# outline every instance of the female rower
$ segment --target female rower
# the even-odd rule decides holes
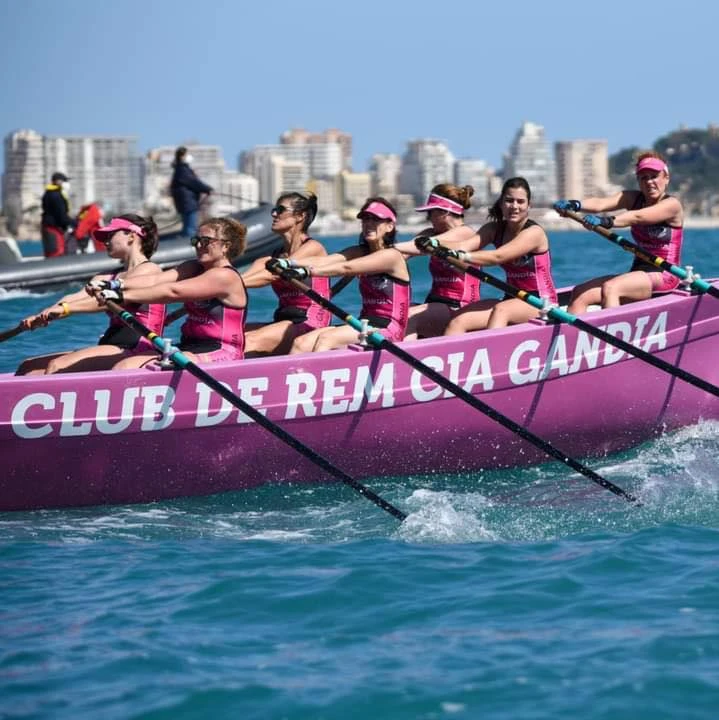
[[[552,303],[556,303],[557,296],[552,277],[548,238],[541,226],[529,219],[531,188],[524,177],[512,177],[504,183],[500,196],[489,210],[489,219],[471,239],[458,241],[453,231],[437,236],[439,243],[462,251],[461,258],[466,262],[481,266],[500,266],[505,270],[507,282],[516,288],[530,292]],[[468,304],[459,310],[450,321],[444,334],[453,335],[489,328],[498,328],[525,322],[538,316],[539,311],[518,298],[487,299]],[[494,250],[484,249],[493,244]]]
[[[243,224],[231,218],[212,218],[202,223],[191,241],[196,251],[196,259],[185,262],[154,277],[152,282],[145,282],[141,279],[128,279],[118,288],[104,283],[87,290],[92,291],[101,290],[99,302],[109,298],[121,303],[165,303],[183,302],[188,315],[181,329],[180,350],[194,362],[213,362],[242,359],[244,347],[244,329],[247,298],[243,279],[230,262],[244,251],[247,231]],[[116,365],[116,369],[128,369],[141,367],[157,359],[157,351],[126,358]]]
[[[424,303],[410,308],[406,340],[441,335],[455,312],[469,303],[479,300],[479,279],[460,270],[444,260],[433,256],[428,264],[433,283]],[[464,212],[471,207],[471,200],[474,190],[471,185],[460,186],[444,183],[434,186],[424,205],[416,208],[417,212],[426,212],[431,226],[421,231],[417,237],[435,236],[453,230],[453,240],[460,241],[471,238],[476,232],[464,223]],[[413,240],[395,244],[396,248],[409,257],[422,255]]]
[[[99,275],[93,278],[91,282],[127,281],[141,278],[151,282],[162,272],[160,267],[149,260],[158,245],[158,231],[154,221],[134,214],[125,214],[113,218],[109,224],[94,231],[93,236],[95,240],[104,244],[110,257],[121,261],[124,269],[116,273]],[[125,326],[114,315],[110,315],[109,326],[97,345],[69,352],[52,354],[28,359],[21,364],[16,374],[47,374],[108,369],[123,358],[150,349],[150,343]],[[62,297],[58,302],[27,318],[23,322],[28,329],[46,326],[49,322],[75,314],[94,313],[102,311],[97,303],[81,290]],[[126,307],[144,323],[159,334],[163,329],[165,314],[165,305],[153,304],[134,304]]]
[[[312,330],[329,326],[331,314],[324,308],[311,301],[307,296],[292,285],[266,269],[267,256],[256,260],[242,275],[245,284],[248,289],[270,285],[279,299],[273,322],[268,324],[248,324],[245,339],[245,356],[284,354],[288,352],[295,338]],[[287,192],[280,195],[272,212],[272,230],[283,238],[283,246],[273,254],[272,258],[287,258],[300,264],[308,258],[327,256],[324,246],[307,233],[317,213],[317,198],[315,194],[304,195],[297,192]],[[329,299],[329,277],[311,277],[311,288],[324,297]]]
[[[585,211],[584,224],[589,230],[599,226],[607,229],[629,227],[634,240],[643,249],[675,265],[679,265],[683,233],[683,209],[679,199],[668,194],[669,172],[666,160],[657,152],[650,151],[639,154],[635,168],[639,190],[623,190],[608,198],[589,198],[581,200],[559,200],[554,206],[558,213],[565,216],[567,211]],[[671,291],[679,285],[679,278],[636,257],[629,271],[618,275],[605,275],[587,281],[575,287],[568,309],[570,313],[584,313],[591,304],[599,304],[603,307],[616,307],[624,302],[648,299],[655,292]],[[625,210],[616,216],[601,217],[593,213],[611,212],[615,210]]]
[[[362,222],[359,243],[334,254],[310,259],[295,270],[307,277],[359,276],[359,289],[362,300],[362,309],[359,317],[368,321],[370,325],[389,340],[398,341],[403,339],[406,331],[411,291],[409,271],[404,256],[393,247],[396,234],[396,211],[388,201],[381,197],[372,197],[367,199],[357,216]],[[293,343],[291,352],[295,353],[336,349],[357,342],[358,334],[356,330],[346,325],[320,328],[300,336]]]

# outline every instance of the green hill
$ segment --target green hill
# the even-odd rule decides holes
[[[662,154],[669,162],[671,177],[671,190],[680,196],[688,213],[710,215],[719,213],[719,126],[710,125],[706,130],[681,128],[657,139],[652,148]],[[630,147],[621,150],[609,158],[609,173],[612,182],[625,187],[636,187],[633,168],[636,155],[646,148]]]

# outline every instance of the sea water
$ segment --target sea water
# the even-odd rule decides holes
[[[714,718],[719,716],[719,423],[705,421],[590,465],[601,475],[642,498],[642,508],[632,506],[555,462],[530,468],[457,475],[370,478],[365,483],[409,515],[402,524],[343,485],[301,487],[274,485],[255,490],[151,504],[0,514],[0,718],[126,719],[231,718],[343,719],[348,718],[579,718],[598,719]],[[632,257],[599,237],[583,232],[551,233],[555,278],[560,286],[626,268]],[[24,356],[93,344],[107,320],[100,316],[70,318],[0,344],[0,371],[10,372]],[[687,231],[684,260],[707,277],[719,275],[718,230]],[[40,294],[12,292],[0,296],[0,332],[61,297],[56,291]],[[270,291],[251,291],[250,320],[268,320],[274,303]],[[427,289],[426,258],[412,260],[415,301],[421,301]],[[352,285],[335,298],[339,305],[357,310],[357,289]],[[329,248],[342,248],[349,238],[326,238]],[[481,439],[467,438],[467,453]]]

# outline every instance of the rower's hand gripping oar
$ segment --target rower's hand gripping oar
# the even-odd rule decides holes
[[[637,498],[564,453],[526,428],[491,407],[448,379],[438,372],[384,337],[373,328],[365,328],[362,322],[322,296],[304,283],[299,277],[308,277],[308,269],[299,267],[289,268],[276,260],[267,263],[268,269],[294,285],[319,305],[324,307],[351,327],[366,335],[367,341],[376,348],[385,350],[405,362],[443,388],[508,429],[534,445],[550,456],[565,464],[604,488],[632,503],[640,504]]]
[[[522,300],[532,306],[551,319],[566,323],[632,355],[671,375],[714,395],[719,397],[719,387],[712,384],[676,366],[641,349],[632,344],[561,309],[528,292],[516,288],[498,279],[486,272],[462,260],[463,251],[454,250],[432,242],[436,238],[422,238],[417,240],[418,247],[424,252],[431,253],[460,270],[481,280],[501,290],[506,294]]]
[[[402,522],[408,516],[364,485],[347,474],[263,415],[259,410],[245,401],[193,362],[177,348],[173,348],[169,358],[180,368],[187,371],[275,436],[321,468],[353,489]],[[115,301],[106,297],[111,291],[101,291],[105,306],[127,326],[150,341],[154,347],[164,353],[166,346],[165,340],[138,321],[134,316]]]
[[[648,252],[636,244],[629,241],[605,227],[600,225],[592,227],[593,231],[620,246],[624,250],[633,254],[640,259],[663,270],[679,278],[697,292],[705,293],[719,299],[719,289],[704,280],[697,274],[687,269],[677,266],[654,254]],[[564,210],[563,214],[584,226],[584,217],[577,212],[570,210]]]

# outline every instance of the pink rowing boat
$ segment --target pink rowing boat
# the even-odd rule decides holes
[[[254,423],[189,372],[138,371],[29,377],[1,375],[0,446],[4,466],[0,476],[0,511],[141,502],[238,490],[272,482],[317,482],[332,479],[318,467]],[[498,468],[542,462],[548,459],[540,450],[428,380],[422,374],[389,353],[354,347],[347,350],[203,366],[204,370],[309,447],[355,478]],[[403,343],[401,347],[483,401],[569,455],[595,457],[635,445],[671,429],[719,417],[719,399],[573,327],[539,320],[505,329]],[[715,385],[719,382],[716,354],[719,349],[719,302],[714,298],[678,290],[664,296],[583,316],[589,322]]]

